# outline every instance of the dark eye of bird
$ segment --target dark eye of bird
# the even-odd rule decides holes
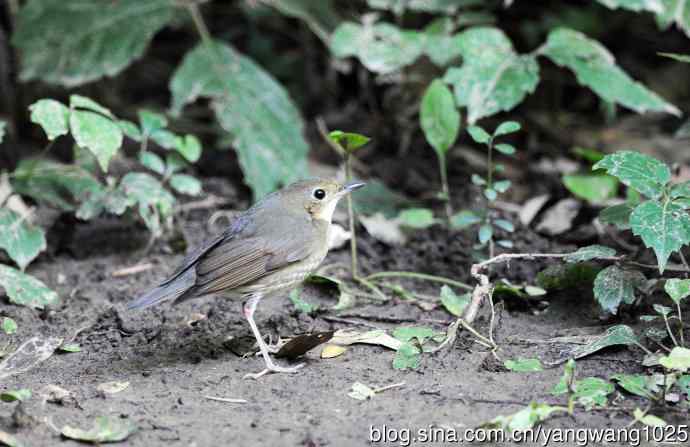
[[[316,199],[321,200],[326,197],[326,192],[322,189],[316,189],[313,193],[313,195]]]

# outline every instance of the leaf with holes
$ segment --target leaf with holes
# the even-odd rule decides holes
[[[0,264],[0,282],[11,302],[29,307],[42,309],[47,305],[57,304],[58,300],[58,294],[46,287],[42,282],[35,278],[11,267]]]
[[[625,270],[615,265],[608,267],[600,272],[596,277],[594,283],[594,296],[603,309],[616,315],[619,305],[622,303],[630,304],[634,302],[635,296],[635,288],[640,286],[645,280],[644,276],[641,272],[634,270]]]
[[[621,182],[648,197],[653,199],[657,199],[662,195],[665,185],[671,180],[671,173],[669,167],[664,163],[648,155],[630,151],[622,151],[608,155],[594,165],[592,170],[602,169],[606,170],[609,174],[618,178]]]
[[[0,208],[0,248],[4,249],[12,260],[17,263],[22,272],[30,262],[37,257],[40,252],[46,249],[46,243],[44,231],[40,228],[32,225],[23,217],[8,208]]]
[[[459,132],[461,116],[456,107],[452,92],[446,86],[440,79],[435,79],[429,86],[423,96],[420,111],[420,122],[427,141],[434,149],[441,159],[445,158],[446,153],[451,146],[455,143]]]
[[[634,234],[641,237],[646,247],[654,249],[657,259],[659,270],[662,274],[672,252],[678,251],[684,245],[690,242],[690,217],[681,205],[666,200],[662,203],[650,200],[638,205],[633,211],[630,217],[630,225]]]

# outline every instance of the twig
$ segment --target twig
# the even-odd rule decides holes
[[[138,264],[128,267],[122,268],[112,272],[111,277],[123,277],[140,273],[149,270],[154,267],[152,263],[142,263]]]
[[[206,395],[203,397],[209,400],[210,400],[228,403],[234,403],[241,404],[248,403],[248,401],[244,399],[232,398],[225,398]]]
[[[385,272],[378,272],[365,277],[364,279],[371,281],[382,278],[388,278],[395,277],[417,279],[425,280],[442,283],[466,290],[473,290],[472,287],[464,283],[447,278],[438,276],[414,272],[398,271],[387,271]]]
[[[227,204],[231,201],[225,199],[212,194],[211,194],[201,200],[194,201],[182,204],[177,206],[175,210],[177,212],[184,212],[201,209],[208,209]]]
[[[401,382],[399,383],[393,384],[373,389],[374,393],[380,393],[384,391],[396,388],[403,387],[405,384],[405,382]]]
[[[670,327],[669,321],[666,314],[662,314],[662,316],[664,320],[667,331],[674,345],[675,346],[679,346],[679,345]]]
[[[489,348],[493,350],[497,348],[496,344],[492,341],[483,336],[478,332],[468,323],[464,319],[460,318],[459,320],[460,324],[466,330],[476,337],[481,343],[485,345]]]

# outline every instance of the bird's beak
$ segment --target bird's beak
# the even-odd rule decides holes
[[[345,194],[350,193],[360,188],[365,187],[366,183],[359,181],[352,181],[343,186],[345,187],[343,189],[343,194]]]

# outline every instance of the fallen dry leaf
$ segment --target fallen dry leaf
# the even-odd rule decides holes
[[[324,359],[334,358],[339,356],[346,352],[347,348],[343,346],[331,344],[324,344],[320,357]]]

